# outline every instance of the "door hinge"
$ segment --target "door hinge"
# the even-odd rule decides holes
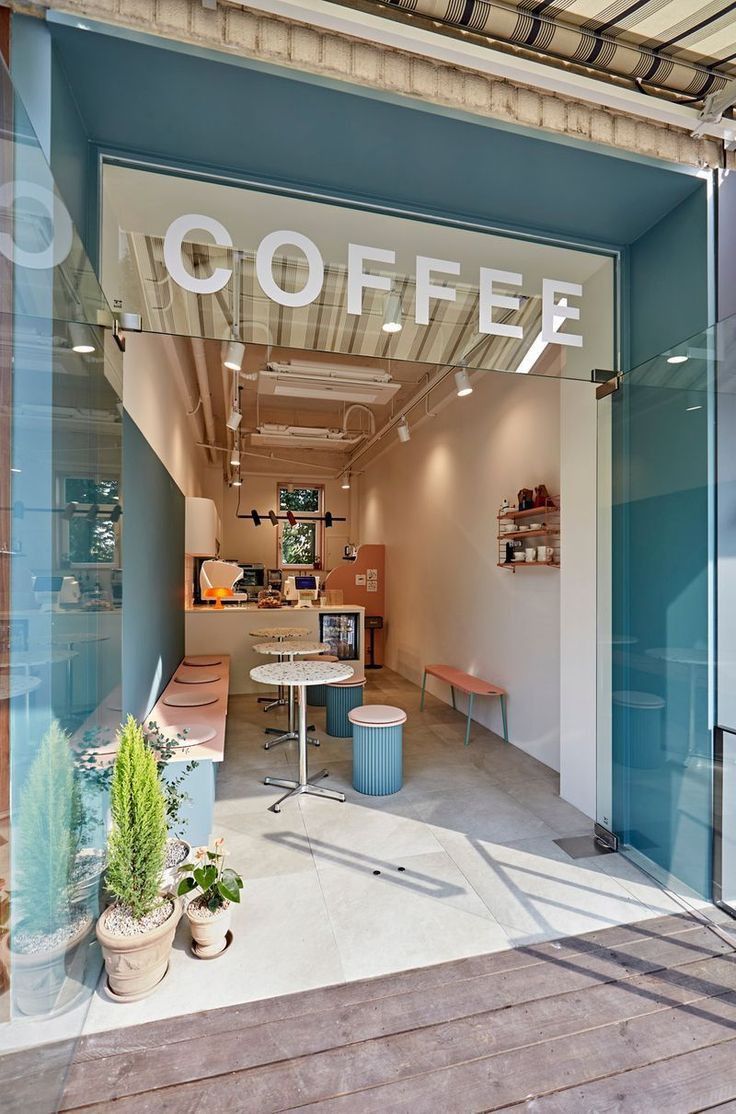
[[[596,389],[596,399],[600,400],[613,394],[618,391],[622,380],[622,375],[617,373],[604,382],[599,384]]]

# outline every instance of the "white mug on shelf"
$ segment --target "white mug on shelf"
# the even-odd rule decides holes
[[[536,561],[537,557],[537,552],[535,548],[530,548],[525,549],[525,560],[530,563]]]
[[[554,555],[554,549],[549,546],[539,546],[537,549],[537,560],[541,562],[547,562],[552,560]]]

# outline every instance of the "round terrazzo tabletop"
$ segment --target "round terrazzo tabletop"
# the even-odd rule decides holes
[[[252,629],[249,633],[255,637],[282,639],[302,638],[309,633],[307,628],[297,627],[263,627]]]
[[[257,652],[265,655],[284,656],[315,654],[329,651],[330,647],[326,642],[294,640],[289,639],[286,646],[281,642],[272,641],[254,644],[253,649]]]
[[[253,680],[263,684],[293,686],[304,686],[322,684],[345,680],[353,675],[355,669],[346,664],[316,661],[296,661],[270,664],[254,667],[249,673]]]

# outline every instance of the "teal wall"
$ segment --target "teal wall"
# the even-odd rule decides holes
[[[708,195],[705,181],[701,181],[697,190],[630,244],[628,256],[629,272],[627,293],[629,324],[627,367],[633,367],[651,358],[673,344],[695,334],[709,325],[708,222]]]
[[[184,496],[133,420],[125,412],[123,424],[124,572],[123,634],[123,709],[139,718],[146,715],[184,656],[184,548],[185,502]]]

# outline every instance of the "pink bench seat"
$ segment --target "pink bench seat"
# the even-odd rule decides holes
[[[495,696],[499,698],[502,716],[504,739],[508,743],[508,735],[506,701],[507,692],[504,688],[445,664],[431,664],[424,667],[420,709],[423,711],[427,676],[433,676],[450,685],[453,709],[456,709],[456,689],[469,695],[465,744],[469,745],[474,696]]]

